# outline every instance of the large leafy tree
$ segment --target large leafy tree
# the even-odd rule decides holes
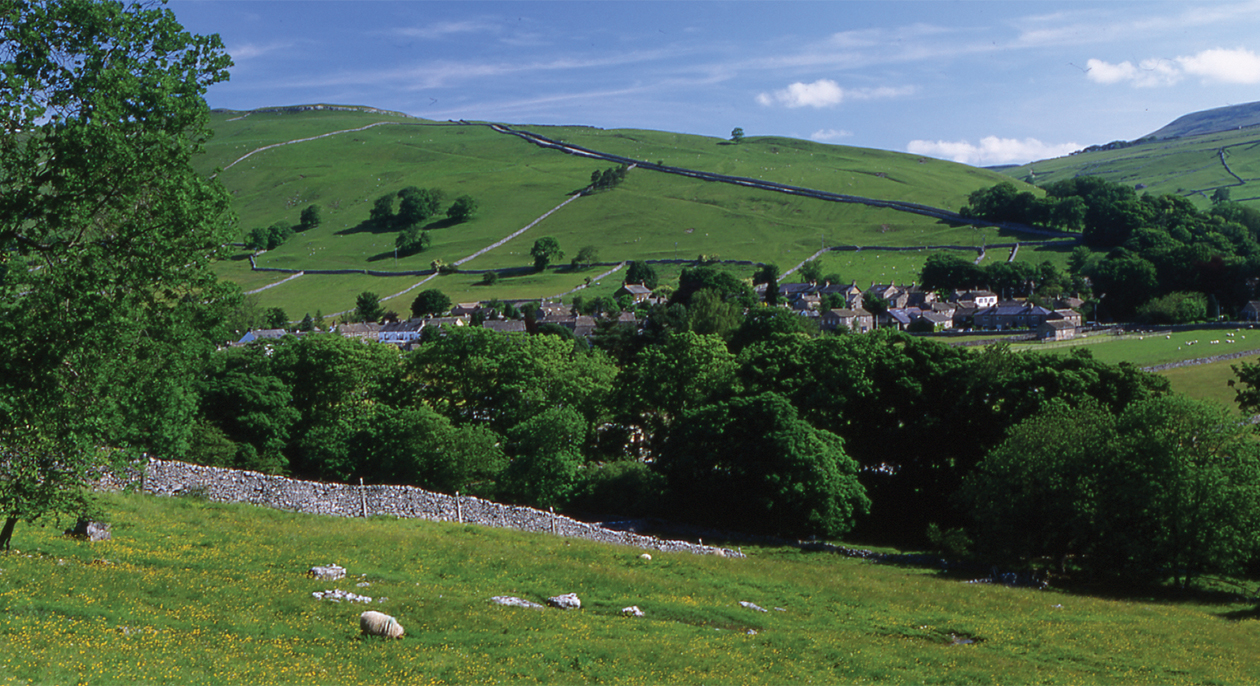
[[[870,503],[857,479],[858,464],[845,455],[839,436],[810,426],[784,397],[770,392],[706,406],[687,412],[671,431],[658,456],[657,469],[664,473],[677,510],[699,520],[722,525],[736,525],[778,535],[841,535],[851,528],[857,515],[865,513]]]
[[[1183,585],[1205,572],[1233,570],[1253,556],[1260,517],[1260,448],[1250,430],[1221,409],[1176,395],[1136,402],[1117,417],[1101,405],[1089,401],[1076,409],[1061,401],[1016,426],[1008,439],[991,452],[967,479],[958,499],[969,508],[981,554],[1011,562],[1028,561],[1047,556],[1064,561],[1070,554],[1093,575],[1149,582],[1170,577]]]
[[[217,184],[191,170],[190,161],[210,134],[204,92],[209,85],[226,79],[230,61],[217,36],[194,36],[184,31],[170,11],[149,5],[95,0],[10,0],[0,7],[0,294],[0,507],[4,519],[0,547],[7,547],[17,521],[78,509],[83,506],[86,483],[105,455],[129,455],[145,449],[176,453],[187,446],[196,397],[190,391],[193,355],[206,350],[207,304],[220,303],[229,292],[216,284],[207,264],[229,237],[229,199]]]

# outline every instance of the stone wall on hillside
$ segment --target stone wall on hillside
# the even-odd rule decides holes
[[[544,533],[662,551],[744,557],[739,551],[613,530],[534,508],[506,505],[470,496],[453,496],[408,486],[358,485],[304,481],[250,471],[209,467],[174,461],[150,459],[143,476],[133,474],[131,481],[139,480],[142,492],[164,496],[198,493],[212,501],[248,503],[297,512],[347,517],[389,516],[455,522]]]

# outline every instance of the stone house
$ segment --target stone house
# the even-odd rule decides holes
[[[860,308],[854,309],[832,309],[825,312],[820,316],[820,327],[825,330],[835,330],[842,326],[846,327],[853,333],[864,333],[874,329],[874,319],[870,312]]]

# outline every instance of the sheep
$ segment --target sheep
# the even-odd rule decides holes
[[[364,611],[360,617],[360,627],[363,634],[381,636],[392,638],[401,638],[405,632],[403,627],[391,616],[375,611]]]

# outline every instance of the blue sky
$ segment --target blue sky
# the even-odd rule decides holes
[[[230,81],[210,88],[210,106],[237,109],[318,102],[375,106],[433,119],[480,119],[522,124],[576,124],[610,128],[644,128],[725,137],[738,125],[749,135],[776,135],[922,154],[979,165],[1018,163],[1064,154],[1084,146],[1143,136],[1188,112],[1260,100],[1260,2],[856,2],[516,2],[173,0],[167,5],[190,32],[220,34],[235,62]]]

